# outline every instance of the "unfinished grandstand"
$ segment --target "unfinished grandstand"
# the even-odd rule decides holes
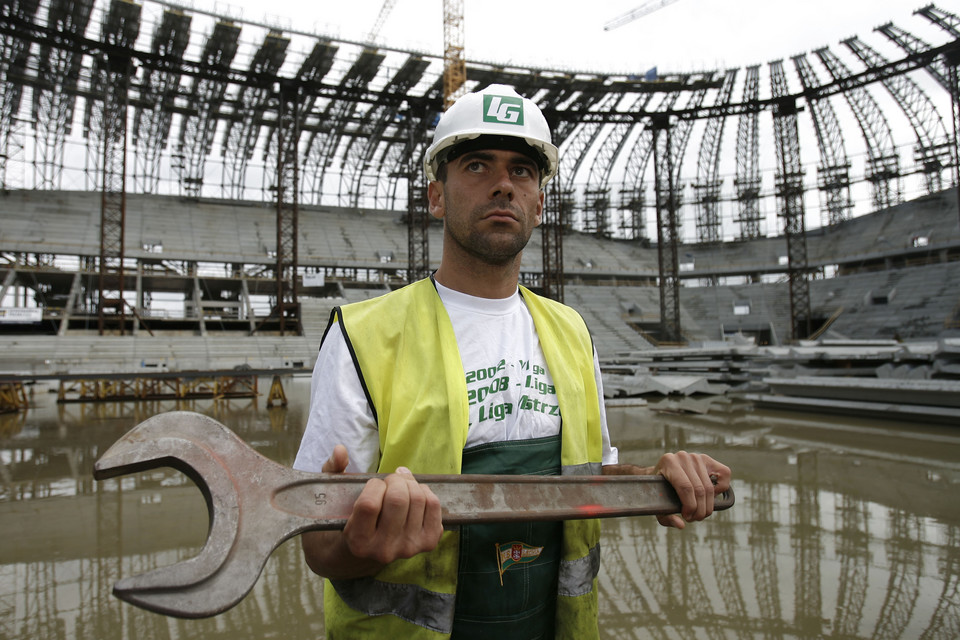
[[[3,5],[0,116],[0,373],[12,374],[90,373],[144,369],[310,368],[332,307],[402,286],[438,265],[442,228],[427,219],[420,159],[443,102],[443,58],[369,42],[352,42],[159,2],[114,0],[20,0]],[[960,164],[957,157],[960,17],[929,4],[916,10],[910,25],[884,24],[865,37],[741,69],[625,76],[466,61],[468,88],[503,82],[538,102],[550,119],[561,154],[560,175],[548,193],[545,223],[525,252],[521,283],[574,306],[585,316],[605,364],[658,348],[724,343],[787,346],[806,340],[940,342],[960,337]]]

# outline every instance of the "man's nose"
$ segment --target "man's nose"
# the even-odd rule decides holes
[[[504,166],[498,167],[494,170],[494,178],[490,194],[492,198],[501,197],[505,197],[512,201],[514,194],[514,185],[511,176],[509,167]]]

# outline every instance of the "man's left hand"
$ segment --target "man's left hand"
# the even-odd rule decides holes
[[[715,497],[730,488],[731,470],[707,455],[681,452],[664,454],[653,469],[653,473],[663,475],[675,489],[682,503],[681,513],[657,517],[661,525],[683,529],[687,522],[701,521],[713,513]]]

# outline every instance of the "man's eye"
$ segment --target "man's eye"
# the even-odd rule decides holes
[[[516,176],[527,177],[532,176],[533,172],[531,168],[524,166],[518,166],[513,169]]]
[[[471,172],[478,171],[482,170],[483,164],[479,161],[471,161],[466,165],[466,169]]]

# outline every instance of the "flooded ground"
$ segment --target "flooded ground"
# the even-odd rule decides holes
[[[609,408],[612,436],[625,462],[650,463],[663,451],[681,448],[709,453],[733,467],[736,507],[682,532],[660,528],[652,518],[607,520],[604,529],[600,603],[602,638],[787,638],[956,639],[960,633],[960,429],[753,410],[749,405],[720,397]],[[198,411],[225,423],[265,456],[287,465],[293,461],[305,417],[309,380],[285,380],[290,407],[267,409],[262,400],[123,403],[56,405],[55,395],[34,387],[30,412],[0,416],[0,638],[176,639],[317,638],[323,637],[322,586],[301,561],[298,542],[292,539],[275,551],[251,594],[234,609],[211,619],[183,620],[146,612],[113,598],[110,587],[118,579],[191,557],[205,540],[208,515],[200,493],[183,474],[167,469],[97,483],[91,477],[92,463],[130,427],[156,413],[179,409]]]

